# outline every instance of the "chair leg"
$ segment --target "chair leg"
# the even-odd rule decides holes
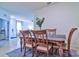
[[[58,54],[59,52],[57,48],[55,48],[54,53],[54,54]]]
[[[22,41],[22,37],[20,42],[21,52],[23,51],[24,47],[24,43]]]
[[[53,55],[54,53],[53,49],[54,50],[53,46],[51,50],[53,51],[51,51],[52,53]]]
[[[34,52],[35,52],[33,47],[32,52],[32,57],[34,57]]]
[[[34,57],[34,51],[32,51],[32,57]]]
[[[26,54],[26,48],[24,48],[24,57]]]
[[[63,57],[64,56],[63,52],[64,53],[62,48],[59,48],[59,53],[60,57]]]
[[[21,53],[22,51],[22,46],[21,48]]]
[[[20,42],[21,50],[22,53],[22,42]]]
[[[46,56],[49,57],[49,53],[48,51]]]
[[[35,48],[34,53],[34,57],[38,56],[37,55],[37,50]]]
[[[68,57],[71,57],[71,54],[69,50],[68,53]]]

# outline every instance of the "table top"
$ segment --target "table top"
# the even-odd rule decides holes
[[[52,37],[48,38],[48,40],[57,41],[65,41],[65,39],[63,38],[55,38]]]
[[[49,35],[48,40],[53,41],[65,41],[66,39],[66,35],[55,34],[57,35],[50,36]],[[35,36],[31,37],[34,38],[34,37]]]
[[[52,36],[54,38],[62,38],[66,39],[66,35],[57,34]]]
[[[48,37],[48,40],[60,41],[65,41],[66,40],[66,36],[64,35],[55,35],[51,37]]]

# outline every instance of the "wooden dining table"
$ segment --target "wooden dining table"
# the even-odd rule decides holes
[[[64,34],[60,35],[62,34],[55,34],[57,35],[49,36],[48,39],[49,44],[52,44],[52,46],[55,41],[55,43],[64,44],[66,40],[66,35],[62,35]],[[59,53],[60,56],[63,56],[64,53],[60,52],[62,53]],[[34,39],[34,37],[31,38]],[[62,51],[63,51],[63,50],[62,49]]]
[[[64,44],[66,40],[66,35],[55,34],[57,35],[50,37],[48,37],[48,42],[51,44],[55,43],[53,42],[61,44],[61,48],[60,46],[59,48],[60,50],[63,45],[62,44]],[[64,53],[62,52],[61,52],[58,54],[62,57]],[[63,52],[63,49],[62,50]]]
[[[57,34],[55,35],[50,37],[49,35],[48,40],[48,41],[50,44],[54,44],[52,43],[57,42],[61,44],[61,43],[65,43],[66,39],[66,36],[62,34],[63,35]],[[63,56],[63,53],[60,53],[60,56]],[[32,39],[34,40],[35,39],[33,35]],[[21,43],[22,45],[22,40]],[[21,38],[22,38],[22,37],[21,36]]]

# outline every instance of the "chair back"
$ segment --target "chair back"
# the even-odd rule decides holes
[[[39,30],[35,31],[31,31],[33,32],[36,44],[40,45],[44,45],[47,46],[48,44],[48,40],[46,30]]]
[[[31,43],[32,45],[33,42],[30,31],[28,30],[23,30],[19,32],[22,34],[24,45],[27,43]]]
[[[77,31],[77,28],[72,28],[69,33],[68,39],[67,48],[69,51],[70,49],[70,47],[72,36],[76,29]]]

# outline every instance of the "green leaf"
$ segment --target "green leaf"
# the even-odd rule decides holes
[[[36,18],[36,24],[40,27],[42,27],[42,25],[45,19],[44,17],[41,19],[37,17]]]

